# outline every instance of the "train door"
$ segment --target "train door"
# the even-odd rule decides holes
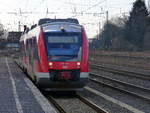
[[[30,58],[29,54],[30,48],[29,39],[27,39],[26,42],[26,61],[28,70],[30,69],[29,65],[30,67],[29,62],[29,56]]]
[[[34,37],[33,40],[32,49],[33,47],[33,73],[36,73],[39,63],[38,65],[38,61],[39,62],[38,49],[36,37]]]
[[[33,48],[33,39],[31,38],[27,40],[27,49],[28,63],[28,69],[30,74],[34,73],[33,72],[33,53],[34,55]]]
[[[29,55],[29,61],[31,69],[32,75],[33,73],[33,69],[34,59],[33,55],[34,57],[34,45],[33,38],[31,38],[29,42],[30,42],[30,46]]]

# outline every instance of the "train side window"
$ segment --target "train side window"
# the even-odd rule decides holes
[[[25,53],[25,45],[23,40],[22,45],[23,56],[27,55]]]
[[[34,37],[33,40],[33,44],[34,48],[33,46],[34,50],[34,58],[38,60],[39,60],[38,51],[38,49],[36,37]]]
[[[23,55],[23,45],[22,44],[24,43],[20,42],[20,48],[19,49],[21,54],[20,57],[24,56]]]
[[[24,43],[24,55],[27,56],[27,39]]]
[[[30,45],[29,40],[28,38],[27,43],[27,53],[29,57],[29,55]]]
[[[22,58],[25,54],[24,53],[24,42],[22,41],[20,46],[21,56]]]
[[[26,42],[27,50],[26,48],[27,54],[27,56],[31,57],[30,56],[30,50],[31,48],[30,39],[27,39],[27,44]]]
[[[28,38],[26,41],[26,54],[28,57],[28,48],[29,44],[28,43]]]

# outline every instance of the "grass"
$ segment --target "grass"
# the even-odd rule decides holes
[[[119,52],[103,51],[90,51],[89,60],[92,63],[106,64],[110,64],[124,66],[131,67],[140,68],[148,70],[150,70],[150,52]]]

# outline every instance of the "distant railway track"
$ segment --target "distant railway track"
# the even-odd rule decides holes
[[[139,86],[129,83],[118,80],[111,78],[99,75],[100,74],[90,73],[90,77],[89,79],[94,82],[98,84],[106,86],[120,91],[126,93],[139,97],[148,101],[150,101],[150,89]]]
[[[74,94],[74,99],[78,99],[76,100],[83,102],[83,104],[85,104],[94,110],[95,112],[100,113],[108,113],[108,112],[98,106],[91,101],[84,97],[78,94]],[[54,103],[54,105],[58,110],[60,113],[70,113],[64,109],[66,108],[67,109],[70,109],[63,106],[59,103],[58,103],[56,98],[50,95],[47,95],[46,97],[53,105]],[[60,101],[66,101],[67,99],[63,100]],[[79,106],[81,105],[76,105],[78,106]],[[85,111],[80,111],[83,112]],[[73,104],[75,105],[77,104]]]
[[[116,55],[102,55],[96,54],[92,54],[91,57],[94,56],[103,57],[107,57],[120,58],[124,58],[137,59],[142,60],[140,59],[145,60],[150,60],[150,56],[149,58],[148,55],[144,57],[142,56],[130,56]]]
[[[138,78],[148,80],[150,80],[150,75],[136,72],[133,72],[125,70],[119,69],[115,69],[110,67],[102,66],[104,65],[99,65],[91,64],[90,66],[91,68],[100,70],[112,73],[116,74],[120,75],[119,74],[128,76],[132,76]]]

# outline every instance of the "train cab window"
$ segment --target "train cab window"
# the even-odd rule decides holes
[[[81,41],[82,41],[81,37],[81,33],[74,33],[70,32],[72,33],[45,33],[44,37],[45,37],[46,48],[48,57],[51,61],[63,61],[66,60],[64,61],[72,60],[74,61],[78,60],[78,55],[81,48]]]

